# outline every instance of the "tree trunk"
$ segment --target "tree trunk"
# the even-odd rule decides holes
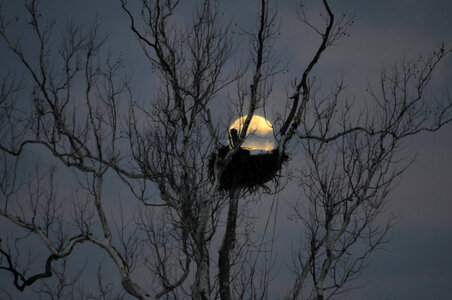
[[[196,263],[197,268],[194,282],[191,288],[192,292],[192,299],[197,300],[208,300],[210,297],[210,259],[208,247],[208,242],[206,238],[206,230],[209,217],[210,208],[209,201],[203,201],[201,204],[199,219],[199,222],[195,239],[195,244],[196,246],[194,258]]]
[[[236,238],[236,229],[238,206],[238,198],[240,190],[241,189],[237,189],[231,193],[229,204],[229,208],[226,228],[222,245],[219,251],[218,265],[219,267],[219,276],[220,296],[221,300],[231,300],[230,281],[230,268],[231,270],[230,253],[234,247],[234,243]]]
[[[197,300],[209,300],[210,291],[209,268],[209,256],[207,247],[203,246],[198,248],[197,255],[197,270],[195,276],[195,281],[192,287],[192,299]]]

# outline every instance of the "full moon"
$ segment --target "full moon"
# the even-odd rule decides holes
[[[253,115],[249,126],[247,132],[246,138],[242,145],[242,148],[250,150],[256,150],[257,152],[266,151],[270,151],[274,149],[276,143],[273,134],[273,127],[271,123],[265,118],[261,116],[257,115]],[[239,136],[247,116],[246,115],[236,120],[230,127],[229,130],[233,129],[237,129]]]

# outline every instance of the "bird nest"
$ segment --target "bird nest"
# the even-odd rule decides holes
[[[231,191],[237,188],[245,189],[252,192],[256,190],[260,187],[265,187],[264,184],[272,180],[276,180],[278,171],[282,169],[282,164],[288,160],[288,155],[282,154],[276,149],[257,154],[251,154],[249,150],[240,148],[232,156],[231,160],[227,165],[221,175],[219,189],[225,191]],[[208,166],[211,178],[214,178],[214,170],[215,166],[220,167],[224,160],[230,149],[227,145],[219,148],[217,153],[212,153]]]

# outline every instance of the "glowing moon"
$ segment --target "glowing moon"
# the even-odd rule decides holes
[[[246,139],[242,145],[242,148],[251,150],[270,151],[274,149],[276,143],[273,134],[273,127],[271,123],[265,118],[261,116],[257,115],[253,115],[249,127],[248,127]],[[235,128],[238,132],[239,136],[247,116],[243,116],[235,121],[230,127],[229,130]]]

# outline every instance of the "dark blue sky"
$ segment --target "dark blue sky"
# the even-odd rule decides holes
[[[405,141],[406,153],[418,154],[416,163],[402,176],[401,181],[390,196],[389,212],[401,213],[400,221],[393,228],[391,241],[372,257],[370,266],[356,282],[357,289],[345,294],[341,299],[449,299],[452,292],[452,123],[437,133],[420,135]],[[367,81],[377,81],[382,64],[391,64],[403,56],[411,57],[433,50],[443,40],[447,46],[452,47],[452,2],[448,0],[391,0],[377,1],[343,0],[334,2],[331,6],[339,12],[355,14],[356,20],[350,36],[325,53],[315,71],[317,77],[327,86],[336,78],[343,75],[350,97],[363,97]],[[111,48],[121,53],[133,71],[135,92],[138,97],[144,97],[152,88],[153,83],[149,81],[149,66],[143,63],[143,57],[140,49],[128,31],[127,20],[120,10],[119,1],[102,0],[90,1],[86,0],[76,1],[50,1],[43,6],[45,14],[54,15],[60,20],[71,18],[85,22],[98,13],[111,36]],[[290,72],[276,80],[274,97],[284,97],[289,80],[300,75],[299,71],[306,64],[318,42],[309,32],[298,23],[294,14],[294,1],[278,1],[281,24],[281,39],[275,43],[276,54],[284,61],[288,61]],[[244,26],[251,26],[257,1],[227,0],[225,6],[228,13],[235,15]],[[432,94],[442,96],[447,88],[452,90],[452,60],[450,56],[439,68],[434,78]],[[0,65],[3,73],[6,67],[15,68],[16,64],[1,46],[0,51]],[[16,13],[19,0],[5,6],[17,6],[9,11],[11,15]],[[0,281],[5,287],[5,275],[0,271]],[[281,253],[285,252],[287,246],[280,242]],[[305,2],[312,5],[316,12],[315,0]],[[292,190],[286,194],[285,199],[297,192]],[[280,215],[289,213],[283,205]],[[266,110],[271,111],[278,108],[276,104]],[[278,224],[278,228],[284,228],[285,224]],[[17,299],[21,299],[21,295],[17,294]]]

